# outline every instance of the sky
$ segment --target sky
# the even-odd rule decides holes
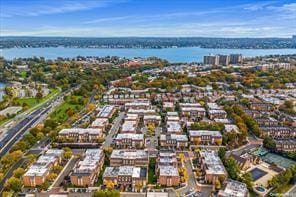
[[[56,36],[91,37],[119,37],[134,36],[143,37],[147,36],[156,37],[186,37],[190,36],[199,37],[290,37],[296,33],[296,0],[267,0],[263,1],[249,0],[0,0],[0,30],[1,36]]]

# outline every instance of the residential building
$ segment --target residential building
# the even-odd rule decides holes
[[[203,61],[205,65],[209,65],[216,66],[219,64],[219,56],[217,55],[206,55],[208,56],[204,56],[204,61]]]
[[[165,134],[167,135],[162,134],[161,136],[160,134],[160,145],[162,148],[175,149],[183,149],[187,147],[188,145],[188,139],[186,135],[172,134]]]
[[[242,54],[230,54],[230,59],[229,63],[232,64],[238,64],[242,63],[243,59]]]
[[[238,125],[230,124],[226,124],[224,125],[225,129],[224,127],[224,132],[228,133],[229,132],[233,132],[240,133],[240,131],[238,127],[236,126]]]
[[[142,134],[124,133],[126,134],[118,134],[116,138],[115,139],[115,143],[118,148],[142,148],[144,144],[144,135]]]
[[[146,101],[136,101],[128,103],[125,103],[125,109],[128,110],[130,109],[139,110],[139,109],[146,110],[151,108],[151,105],[149,101],[148,100]]]
[[[202,130],[189,130],[189,137],[191,142],[196,145],[203,144],[207,145],[210,144],[214,144],[221,145],[222,143],[222,133],[221,135],[220,131]]]
[[[212,183],[214,183],[215,180],[221,176],[226,176],[227,174],[222,162],[221,161],[218,155],[215,151],[200,151],[199,154],[199,161],[201,165],[201,169],[204,171],[205,175],[205,181]]]
[[[102,108],[102,109],[97,115],[98,118],[109,118],[107,119],[113,118],[111,117],[115,114],[116,110],[115,106],[111,105],[107,105]]]
[[[30,187],[34,187],[42,185],[45,182],[46,178],[53,166],[60,164],[61,162],[64,151],[63,150],[53,149],[48,149],[44,154],[40,156],[37,160],[28,170],[22,177],[23,182],[24,186]]]
[[[176,152],[172,150],[160,150],[157,158],[157,171],[159,170],[159,166],[172,166],[176,168],[178,167],[179,163],[179,161],[178,161]]]
[[[265,112],[272,112],[274,110],[274,106],[270,103],[266,103],[254,101],[255,102],[251,102],[249,105],[249,109],[254,110]]]
[[[246,154],[239,155],[235,154],[231,154],[231,157],[236,160],[237,164],[239,165],[240,169],[244,171],[248,169],[253,165],[256,165],[260,163],[261,161],[260,157],[257,156],[253,154],[245,153]]]
[[[219,65],[226,66],[228,66],[230,61],[230,56],[228,55],[219,55]]]
[[[85,187],[93,185],[93,184],[103,165],[104,161],[104,154],[102,150],[100,149],[88,149],[83,156],[82,160],[78,162],[73,171],[73,172],[70,177],[71,183],[72,185]]]
[[[103,176],[103,180],[105,185],[110,181],[111,182],[116,186],[119,186],[123,188],[126,187],[133,187],[133,188],[138,185],[145,186],[147,183],[147,168],[142,167],[128,166],[119,166],[115,167],[107,167],[104,172]]]
[[[141,150],[125,150],[119,149],[121,150],[113,150],[113,151],[110,157],[110,165],[113,166],[133,166],[144,167],[148,167],[149,163],[149,156],[147,151]]]
[[[296,152],[296,139],[287,139],[283,140],[275,140],[276,145],[276,149],[277,151],[290,152]]]
[[[232,180],[228,179],[230,180],[225,181],[224,185],[223,186],[219,191],[218,193],[218,197],[248,197],[249,195],[249,193],[246,184],[238,181]]]
[[[170,134],[181,134],[182,132],[182,128],[179,122],[172,121],[172,122],[170,121],[168,122],[167,123],[167,128],[166,126],[167,130],[167,133]]]
[[[80,143],[87,142],[87,143],[92,142],[97,142],[98,138],[103,137],[104,137],[103,131],[101,129],[97,128],[65,128],[67,129],[62,129],[59,133],[59,138],[64,140],[68,142]]]
[[[102,132],[105,132],[107,127],[109,124],[109,120],[106,118],[96,118],[91,124],[90,128],[96,128],[102,130]]]
[[[137,127],[138,129],[137,122],[135,121],[126,121],[122,124],[121,129],[121,133],[137,133]]]
[[[214,119],[225,119],[227,118],[227,114],[225,110],[219,109],[211,109],[209,110],[208,111],[208,115],[209,119],[213,120]]]
[[[206,110],[199,105],[201,104],[195,103],[196,104],[190,103],[180,103],[180,108],[181,114],[183,118],[188,118],[186,119],[197,121],[195,120],[200,120],[204,118],[206,114]]]
[[[279,120],[278,122],[275,118],[269,117],[267,118],[257,118],[256,121],[260,127],[266,127],[264,126],[270,127],[275,126],[279,126]]]
[[[160,167],[159,165],[159,171],[158,182],[160,185],[167,186],[178,186],[180,183],[180,176],[177,168],[173,166],[165,166],[161,165]]]
[[[296,129],[292,127],[284,126],[276,126],[274,127],[260,127],[263,133],[264,134],[269,136],[273,138],[283,139],[284,138],[295,138],[296,136]]]
[[[144,123],[145,125],[152,124],[156,125],[154,126],[159,126],[161,122],[161,117],[158,115],[144,115],[144,119],[143,117]]]

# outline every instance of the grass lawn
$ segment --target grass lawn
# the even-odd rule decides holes
[[[84,106],[83,104],[72,104],[67,101],[66,101],[61,104],[61,105],[57,107],[57,109],[50,114],[50,118],[59,122],[63,122],[67,120],[68,120],[69,116],[68,117],[67,111],[70,109],[77,111],[83,110]]]
[[[51,92],[46,96],[40,99],[34,98],[18,98],[14,101],[20,106],[23,106],[24,102],[25,103],[27,107],[25,108],[30,109],[41,103],[45,102],[47,100],[51,97],[59,92],[59,89],[51,89]]]

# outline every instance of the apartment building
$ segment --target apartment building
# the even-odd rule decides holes
[[[162,134],[161,136],[160,134],[160,145],[162,148],[173,149],[183,149],[187,147],[188,145],[188,139],[186,135],[172,134],[165,134],[167,135]]]
[[[286,138],[296,138],[296,129],[292,127],[284,126],[275,126],[273,127],[260,127],[264,135],[267,135],[273,138],[283,139]]]
[[[272,112],[274,110],[274,106],[270,103],[266,103],[258,101],[254,101],[249,104],[249,109],[254,110],[265,112]]]
[[[163,166],[159,166],[159,173],[158,180],[158,184],[165,186],[178,186],[180,183],[180,176],[178,170],[178,168],[171,166],[165,166],[161,165]]]
[[[209,119],[213,120],[216,119],[225,119],[227,118],[227,114],[225,110],[219,109],[211,109],[209,110],[208,111],[208,115]]]
[[[196,145],[202,144],[206,145],[210,144],[212,145],[216,144],[217,145],[221,145],[222,143],[222,133],[221,135],[220,131],[202,130],[190,130],[189,133],[189,137],[191,142]]]
[[[228,133],[229,132],[241,133],[240,132],[240,131],[237,125],[231,124],[226,124],[224,125],[225,129],[224,127],[224,132]]]
[[[155,110],[151,109],[143,110],[145,109],[129,109],[127,113],[130,114],[136,114],[141,118],[145,117],[143,116],[146,115],[154,115],[156,114]]]
[[[205,181],[212,183],[220,176],[226,176],[227,174],[222,162],[219,157],[217,153],[214,151],[200,151],[199,154],[199,161],[201,165],[201,169],[204,171],[205,175]]]
[[[144,167],[148,167],[149,163],[149,156],[147,151],[141,150],[124,150],[121,149],[117,150],[113,150],[113,151],[110,157],[110,165],[113,166],[131,166]]]
[[[126,121],[122,124],[121,129],[121,133],[137,133],[138,126],[137,121]]]
[[[279,120],[278,122],[275,118],[269,117],[267,118],[257,118],[256,121],[260,127],[268,127],[279,126]]]
[[[62,157],[64,152],[63,150],[53,149],[49,149],[42,155],[41,155],[38,159],[28,170],[22,177],[23,182],[24,186],[30,187],[34,187],[42,185],[45,181],[47,176],[52,168],[54,166],[61,163]]]
[[[276,149],[277,151],[290,152],[296,152],[296,139],[287,139],[283,140],[275,140],[276,145]]]
[[[161,166],[172,166],[176,168],[178,167],[179,163],[179,161],[178,161],[176,152],[172,150],[160,150],[157,158],[157,168],[156,166],[157,170],[155,171],[158,171],[160,165]]]
[[[249,195],[249,193],[246,184],[241,182],[229,179],[230,180],[225,181],[225,182],[222,188],[220,189],[218,193],[218,197],[248,197]]]
[[[181,116],[190,120],[192,120],[194,121],[203,119],[206,115],[206,110],[199,105],[201,104],[195,103],[180,103],[180,106]]]
[[[111,117],[115,114],[116,110],[115,106],[111,105],[107,105],[102,108],[102,109],[97,115],[98,118],[109,118],[107,119],[113,118]]]
[[[104,154],[102,150],[100,149],[88,149],[84,154],[82,159],[78,162],[73,171],[73,172],[70,177],[71,183],[72,185],[85,187],[93,185],[93,184],[103,165],[104,161]]]
[[[144,135],[142,134],[124,133],[126,134],[121,133],[120,135],[119,133],[115,139],[115,143],[118,148],[142,148],[144,145]]]
[[[143,109],[141,110],[146,110],[151,108],[151,105],[149,101],[148,100],[146,101],[140,100],[142,101],[136,101],[128,103],[125,103],[125,110],[134,109],[134,110],[138,110]]]
[[[96,118],[91,124],[89,128],[93,128],[102,130],[102,132],[106,132],[106,129],[109,124],[109,122],[108,118]]]
[[[166,127],[168,135],[169,134],[181,134],[182,132],[182,128],[180,123],[175,121],[168,121],[167,123],[167,127]]]
[[[152,124],[156,125],[154,126],[159,126],[161,123],[161,117],[158,115],[144,115],[144,119],[143,117],[144,123],[145,125]]]
[[[232,64],[237,64],[242,63],[243,59],[243,58],[242,54],[230,54],[230,56],[229,63]]]
[[[108,181],[112,181],[115,186],[126,187],[126,186],[135,187],[136,185],[140,185],[145,186],[147,183],[147,177],[148,171],[147,173],[147,168],[142,167],[128,166],[119,166],[115,167],[107,167],[104,172],[103,177],[104,184],[106,185]]]
[[[58,137],[61,139],[63,139],[68,142],[81,143],[86,142],[88,143],[93,142],[97,142],[98,138],[100,137],[104,137],[104,134],[102,130],[98,128],[65,128],[67,129],[63,129],[59,132]]]

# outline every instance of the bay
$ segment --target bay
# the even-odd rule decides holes
[[[245,57],[251,57],[269,55],[273,55],[296,54],[296,49],[225,49],[203,48],[196,47],[176,48],[151,49],[131,48],[70,48],[58,47],[56,48],[50,47],[48,48],[20,48],[0,49],[0,55],[10,60],[16,58],[27,58],[36,56],[37,57],[44,57],[47,59],[55,59],[58,57],[69,58],[79,56],[97,56],[101,57],[108,56],[115,56],[131,58],[136,57],[149,57],[153,56],[161,58],[166,59],[171,62],[203,62],[203,56],[207,55],[211,53],[216,54],[230,54],[237,53],[241,54]]]

